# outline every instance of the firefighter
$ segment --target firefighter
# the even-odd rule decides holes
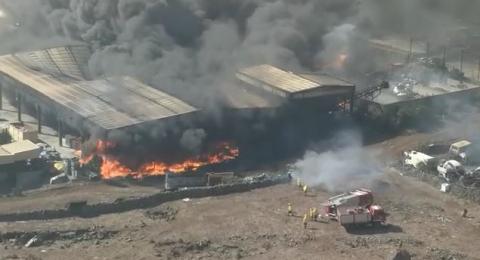
[[[318,217],[318,212],[317,208],[314,208],[312,209],[313,213],[312,211],[313,215],[313,220],[316,221],[317,221]]]
[[[311,221],[315,220],[314,219],[314,208],[310,208],[309,211],[309,216]]]
[[[305,213],[303,219],[303,224],[305,230],[307,228],[308,218],[308,214]]]
[[[288,203],[288,216],[293,216],[293,212],[291,203]]]
[[[297,177],[296,181],[297,179],[297,185],[300,189],[302,186],[302,184],[300,178]]]
[[[303,191],[306,196],[308,191],[308,186],[306,185],[303,186]]]
[[[467,217],[468,212],[469,211],[465,208],[462,213],[462,217],[465,218]]]

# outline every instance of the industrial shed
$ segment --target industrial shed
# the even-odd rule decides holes
[[[289,72],[273,66],[265,64],[246,68],[239,70],[236,75],[238,79],[251,89],[253,88],[274,97],[283,99],[284,102],[297,103],[314,103],[327,109],[334,110],[338,104],[351,104],[355,92],[355,88],[354,84],[345,81],[325,74],[305,73],[297,73]]]
[[[22,141],[14,142],[9,144],[1,145],[0,148],[0,165],[12,164],[12,163],[29,160],[30,159],[34,159],[39,157],[41,150],[39,146],[28,140],[24,140]]]
[[[107,131],[137,126],[159,120],[171,119],[189,115],[198,109],[175,97],[158,90],[130,77],[119,77],[90,80],[86,66],[89,55],[89,50],[87,46],[68,46],[23,53],[0,56],[0,74],[10,82],[20,101],[22,96],[27,96],[29,102],[33,101],[39,103],[38,107],[45,107],[56,112],[58,119],[72,128],[77,128],[81,126]],[[36,116],[41,117],[41,111]]]
[[[422,101],[439,99],[450,97],[468,97],[474,94],[479,94],[480,86],[474,84],[462,82],[452,79],[447,79],[446,82],[433,82],[428,85],[418,84],[413,86],[411,90],[412,94],[402,96],[395,93],[392,88],[383,90],[372,100],[366,99],[362,101],[385,108],[393,106],[403,106],[415,103],[421,103]]]

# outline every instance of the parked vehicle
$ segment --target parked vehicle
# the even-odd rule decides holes
[[[465,175],[465,169],[461,163],[455,160],[448,160],[446,161],[441,161],[439,165],[437,166],[437,170],[440,176],[450,183],[457,181],[461,176]]]
[[[464,140],[451,144],[449,151],[449,154],[451,158],[460,160],[460,161],[464,162],[467,160],[469,147],[470,147],[472,143],[471,142],[466,140]]]
[[[333,220],[337,221],[343,226],[347,227],[357,225],[361,225],[385,223],[387,215],[381,206],[373,204],[373,195],[371,191],[367,189],[360,189],[332,197],[324,204],[324,209],[326,216]]]
[[[385,223],[387,215],[382,207],[377,205],[372,205],[365,208],[361,207],[353,208],[343,207],[337,208],[337,212],[336,216],[338,221],[342,226],[363,225],[372,224],[372,225]]]

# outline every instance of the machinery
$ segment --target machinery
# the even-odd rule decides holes
[[[373,195],[371,191],[367,189],[359,189],[357,190],[331,197],[324,205],[325,214],[331,219],[336,220],[343,226],[348,226],[364,224],[370,224],[385,223],[387,215],[381,206],[373,205]]]

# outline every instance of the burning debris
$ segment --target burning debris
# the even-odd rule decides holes
[[[123,163],[113,152],[117,145],[111,141],[97,140],[95,149],[90,154],[84,155],[80,153],[81,157],[80,163],[83,165],[89,164],[95,160],[99,160],[99,171],[102,179],[109,179],[119,177],[132,177],[136,179],[148,176],[160,176],[169,173],[183,173],[191,171],[195,171],[204,166],[219,164],[236,159],[239,155],[239,148],[228,142],[221,142],[215,145],[204,154],[197,155],[186,159],[175,162],[166,162],[161,160],[147,161],[134,168]]]

